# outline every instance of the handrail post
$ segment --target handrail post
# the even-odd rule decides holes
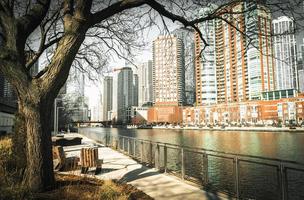
[[[184,152],[184,148],[181,148],[181,172],[182,180],[184,180],[185,174],[185,167]]]
[[[134,137],[134,140],[133,145],[134,143],[133,149],[133,154],[135,159],[136,157],[136,139]]]
[[[123,136],[122,138],[122,151],[125,151],[125,143],[124,145],[125,141],[124,142],[125,138]]]
[[[164,172],[167,173],[167,147],[165,144],[164,149]]]
[[[239,186],[239,161],[238,157],[235,157],[234,160],[235,175],[235,179],[236,195],[236,199],[240,199]]]
[[[204,177],[203,184],[206,185],[208,184],[208,156],[205,152],[203,155],[203,171],[204,175],[203,173]]]
[[[286,173],[286,169],[282,163],[280,163],[279,168],[279,177],[281,197],[282,200],[286,200],[288,195],[287,194],[288,190],[287,192]]]
[[[155,159],[155,167],[158,169],[160,169],[160,147],[158,143],[157,145],[157,151],[156,149],[157,153],[154,155],[156,156]]]
[[[149,159],[151,167],[153,164],[153,153],[152,155],[153,149],[152,151],[153,147],[151,140],[149,146],[150,159]]]
[[[128,139],[128,154],[130,157],[131,147],[131,142],[129,137]]]
[[[144,150],[143,141],[141,141],[141,161],[143,164],[144,157],[143,159],[143,154]]]

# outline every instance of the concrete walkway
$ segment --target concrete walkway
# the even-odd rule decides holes
[[[95,143],[96,142],[78,134],[69,134],[65,137],[74,136],[79,136],[83,138],[82,145],[63,147],[68,156],[80,156],[80,148],[98,145],[99,158],[103,159],[104,163],[102,167],[102,172],[94,177],[104,179],[114,179],[123,181],[136,187],[155,199],[160,200],[164,199],[169,200],[197,200],[195,199],[204,200],[215,200],[226,199],[225,197],[221,197],[217,195],[206,192],[175,177],[171,175],[160,173],[155,169],[148,168],[138,163],[131,158],[110,148]],[[73,174],[80,174],[80,171],[77,171]]]

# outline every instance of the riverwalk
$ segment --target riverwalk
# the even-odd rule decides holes
[[[103,159],[104,165],[103,163],[101,173],[97,175],[93,175],[93,171],[88,173],[96,178],[105,180],[112,179],[122,181],[132,185],[141,190],[156,200],[160,200],[164,199],[169,200],[193,200],[197,199],[204,200],[215,200],[228,199],[222,194],[217,194],[206,192],[192,184],[181,180],[175,176],[165,173],[159,173],[156,169],[147,167],[140,164],[131,158],[117,151],[99,144],[92,140],[78,134],[67,134],[67,137],[82,137],[83,139],[81,145],[70,146],[64,147],[67,157],[72,156],[80,156],[80,152],[81,148],[94,146],[98,148],[99,159]],[[67,172],[68,173],[72,173],[78,175],[80,174],[80,169],[79,171]]]

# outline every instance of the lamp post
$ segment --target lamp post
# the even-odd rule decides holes
[[[59,107],[57,107],[56,118],[56,132],[58,135],[58,131],[59,119],[59,109],[65,108],[61,106]]]
[[[58,134],[58,113],[57,104],[58,101],[62,101],[62,99],[56,98],[55,97],[54,104],[54,135]],[[59,108],[64,108],[62,107],[58,107]]]

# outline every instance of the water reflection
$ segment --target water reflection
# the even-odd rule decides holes
[[[249,155],[260,156],[283,159],[304,162],[304,134],[298,133],[280,132],[276,133],[270,132],[256,132],[210,131],[188,130],[165,130],[143,129],[131,129],[87,128],[87,131],[103,134],[107,133],[113,136],[121,135],[154,141],[175,144],[221,151],[232,153],[246,154]]]
[[[125,129],[88,128],[80,130],[93,139],[102,141],[105,135],[117,136],[121,135],[158,142],[175,144],[220,151],[224,152],[283,159],[303,162],[304,158],[304,145],[304,134],[286,133],[258,132],[224,132],[214,131],[182,130],[147,130]],[[235,178],[236,174],[234,160],[230,158],[217,157],[216,155],[208,155],[208,165],[202,153],[192,152],[185,150],[184,154],[185,170],[186,178],[190,178],[199,183],[204,183],[213,190],[218,190],[226,192],[231,196],[235,196],[236,192],[236,185]],[[264,165],[249,163],[243,160],[239,162],[240,188],[240,194],[242,198],[267,199],[280,199],[280,189],[277,166]],[[300,192],[303,185],[303,172],[295,172],[288,169],[287,178],[290,183],[289,188],[291,199],[303,199]],[[143,162],[154,164],[158,162],[154,156],[156,151],[156,145],[151,145],[148,143],[143,144],[131,142],[131,146],[130,153],[133,154],[135,148],[135,153],[139,158],[141,148],[144,148]],[[181,173],[181,149],[168,148],[167,152],[168,158],[167,166],[169,171]],[[160,148],[160,167],[164,167],[164,149]],[[120,147],[128,148],[127,143],[120,142]]]

